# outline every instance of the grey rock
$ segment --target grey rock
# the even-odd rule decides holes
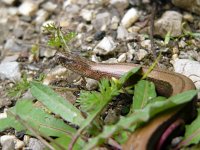
[[[33,99],[34,97],[32,95],[30,90],[29,90],[23,94],[22,99]]]
[[[194,18],[192,14],[190,13],[186,13],[186,11],[183,15],[183,19],[189,22],[193,22],[194,20]]]
[[[19,140],[13,135],[5,135],[0,137],[0,142],[2,146],[2,150],[9,150],[22,149],[23,146],[24,148],[24,142]]]
[[[145,40],[141,42],[141,46],[146,49],[150,50],[151,48],[151,41],[149,40]]]
[[[185,48],[187,44],[184,40],[181,40],[178,44],[180,48]]]
[[[23,27],[19,26],[15,27],[13,31],[13,35],[17,38],[23,37],[24,31],[25,31]],[[12,44],[13,40],[12,39],[12,43],[11,41],[8,42],[11,42]]]
[[[55,55],[56,51],[57,50],[47,49],[44,51],[44,56],[48,58],[53,57]]]
[[[117,39],[124,41],[128,38],[129,34],[125,27],[121,26],[119,26],[117,30]]]
[[[14,54],[16,55],[6,56],[1,62],[1,63],[6,62],[12,62],[17,60],[19,56],[19,54]]]
[[[173,11],[166,11],[159,20],[156,21],[155,24],[154,34],[157,35],[158,35],[164,38],[169,31],[171,33],[170,36],[175,37],[180,36],[182,33],[182,16],[179,12]]]
[[[116,30],[118,27],[120,20],[117,16],[113,16],[111,20],[111,23],[110,28],[114,30]]]
[[[44,150],[45,146],[42,142],[37,139],[33,138],[30,138],[30,140],[28,146],[30,149],[37,150]]]
[[[36,24],[40,24],[44,23],[47,19],[49,15],[50,14],[46,11],[42,9],[41,9],[37,11],[36,15],[36,19],[35,20]]]
[[[175,72],[180,73],[190,78],[195,84],[198,90],[200,87],[200,64],[199,62],[187,59],[176,59],[173,64]]]
[[[25,146],[24,142],[16,138],[15,141],[15,149],[21,149]]]
[[[55,3],[50,2],[52,1],[48,1],[42,5],[42,8],[46,10],[47,11],[51,12],[55,11],[56,7],[57,9],[57,4]]]
[[[18,8],[14,7],[9,7],[8,10],[9,15],[14,16],[18,15]]]
[[[132,8],[128,10],[123,17],[121,22],[122,26],[126,27],[124,28],[129,28],[131,25],[137,21],[139,17],[139,14],[137,10],[138,9]]]
[[[24,50],[24,46],[22,46],[22,45],[17,43],[14,39],[15,38],[11,38],[7,40],[4,46],[5,51],[6,50],[9,50],[14,52],[18,52]]]
[[[34,1],[27,0],[23,2],[19,7],[19,12],[21,15],[28,16],[33,16],[37,10],[39,6],[37,2],[35,1]]]
[[[108,37],[104,37],[98,44],[94,49],[93,53],[94,52],[96,54],[102,55],[106,55],[114,52],[117,45],[113,40],[113,38],[109,36]]]
[[[0,44],[4,44],[3,43],[7,37],[9,33],[9,25],[8,27],[7,23],[0,23],[0,36],[1,34],[0,39]]]
[[[148,55],[148,52],[147,51],[143,49],[139,49],[139,50],[135,55],[135,59],[140,61],[141,60]]]
[[[133,26],[131,27],[127,30],[131,33],[138,33],[141,29],[141,27],[137,26]]]
[[[1,1],[8,5],[12,5],[16,0],[3,0]]]
[[[97,89],[98,85],[98,81],[94,80],[95,79],[86,78],[86,88],[89,90],[93,90]]]
[[[0,141],[2,148],[2,150],[14,150],[15,148],[15,141],[16,137],[13,135],[5,135],[0,137]]]
[[[16,81],[20,80],[21,74],[19,67],[19,63],[17,62],[4,62],[0,64],[0,77],[2,80],[6,79],[6,78],[11,80],[12,81]]]
[[[80,13],[80,17],[81,15],[82,17],[85,21],[91,21],[93,17],[93,10],[83,9],[82,9]]]
[[[106,30],[107,28],[110,24],[111,20],[111,16],[109,12],[102,12],[104,13],[100,13],[96,15],[96,17],[92,22],[93,25],[96,30]]]
[[[124,53],[120,55],[117,60],[118,60],[119,63],[122,63],[126,61],[127,55],[128,54]]]
[[[129,3],[129,1],[127,0],[110,0],[110,4],[117,8],[119,11],[122,11],[128,7]]]
[[[200,15],[200,0],[172,0],[172,3],[176,6],[180,7],[186,10],[190,11],[199,15]]]
[[[67,6],[66,7],[65,9],[67,13],[71,14],[75,15],[73,14],[78,14],[80,10],[80,7],[78,5],[72,4]]]

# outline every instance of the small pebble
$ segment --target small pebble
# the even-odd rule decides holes
[[[0,77],[2,80],[6,79],[10,79],[12,81],[19,81],[21,77],[21,73],[19,67],[19,63],[17,62],[4,62],[0,64]]]
[[[105,31],[99,31],[97,32],[96,32],[94,36],[94,40],[99,41],[103,39],[105,37],[106,33]]]
[[[30,138],[29,142],[28,147],[33,150],[44,150],[45,146],[42,142],[37,139],[33,138]]]
[[[125,62],[127,57],[126,54],[127,53],[124,53],[120,55],[117,60],[118,60],[119,63],[121,63]]]
[[[92,10],[82,9],[80,13],[80,17],[81,15],[82,17],[85,21],[91,21],[93,16],[93,11]]]
[[[89,90],[93,90],[97,89],[98,85],[98,81],[94,80],[95,79],[86,78],[86,88]]]
[[[97,45],[94,49],[93,52],[96,54],[102,55],[106,55],[114,52],[117,45],[117,43],[115,43],[112,37],[108,36],[109,37],[104,37]]]
[[[139,49],[138,53],[137,51],[135,55],[136,56],[136,60],[142,61],[141,60],[148,55],[148,52],[147,51],[143,49]]]
[[[49,1],[48,1],[41,6],[46,10],[50,12],[54,12],[57,7],[58,7],[57,4],[53,3]]]
[[[24,1],[20,6],[19,9],[19,13],[25,16],[33,16],[37,10],[38,8],[38,3],[34,2],[36,1],[31,1],[29,0],[27,1],[28,0]]]
[[[41,24],[45,22],[49,15],[50,14],[46,11],[42,9],[41,8],[38,12],[37,10],[36,16],[37,15],[35,20],[37,24]]]
[[[139,17],[139,14],[137,10],[138,9],[132,8],[130,9],[129,9],[123,17],[121,22],[122,26],[126,27],[124,28],[129,28],[131,25],[137,21]]]

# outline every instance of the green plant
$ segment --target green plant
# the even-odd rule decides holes
[[[29,82],[27,74],[23,74],[22,77],[21,81],[16,82],[13,87],[10,88],[7,93],[9,97],[14,98],[20,98],[30,87],[30,80]],[[43,80],[45,76],[44,74],[40,74],[38,78],[34,80],[39,82],[43,81]]]
[[[23,93],[27,91],[29,87],[29,82],[27,78],[27,75],[25,74],[22,75],[22,80],[16,83],[16,85],[15,83],[13,87],[8,90],[8,95],[9,97],[13,97],[17,98],[21,97]]]
[[[71,146],[71,148],[78,149],[82,148],[86,149],[90,149],[107,142],[110,137],[122,144],[127,138],[127,131],[134,131],[142,122],[146,122],[154,116],[164,111],[190,101],[197,93],[197,91],[189,91],[170,98],[166,100],[157,96],[155,90],[153,83],[143,80],[140,81],[134,85],[130,91],[134,90],[134,100],[143,93],[143,98],[141,102],[132,105],[130,112],[127,116],[121,116],[117,123],[110,125],[105,125],[100,129],[103,133],[95,132],[96,128],[91,128],[95,134],[91,134],[87,144],[84,136],[92,132],[85,129],[87,129],[96,122],[96,119],[100,117],[104,111],[103,111],[114,98],[121,93],[124,93],[124,83],[133,75],[139,72],[140,68],[135,68],[120,78],[111,80],[105,79],[101,80],[99,84],[99,91],[87,92],[89,91],[83,91],[78,99],[82,111],[83,111],[87,114],[87,118],[85,118],[81,115],[81,111],[79,110],[70,103],[50,89],[49,87],[45,86],[38,82],[29,82],[29,86],[32,94],[36,99],[44,104],[53,114],[50,114],[39,107],[31,100],[18,100],[16,105],[8,110],[8,118],[1,119],[0,124],[0,132],[10,127],[14,128],[18,131],[25,130],[27,134],[33,135],[40,139],[48,139],[49,143],[45,146],[56,148],[54,149],[67,149],[67,146]],[[79,127],[79,129],[74,128],[68,125],[72,124]],[[123,138],[119,138],[119,132],[123,134]],[[57,118],[54,114],[58,115],[62,118]],[[48,136],[57,137],[52,139]],[[64,120],[70,123],[68,124],[62,120]]]
[[[125,74],[119,79],[114,78],[110,80],[106,79],[102,79],[99,83],[99,90],[95,91],[81,91],[80,95],[77,100],[77,105],[81,109],[78,109],[68,101],[60,96],[47,86],[43,85],[39,82],[45,77],[41,75],[38,80],[29,82],[24,75],[22,81],[16,84],[11,93],[20,97],[28,88],[36,100],[26,99],[21,99],[17,101],[16,105],[7,111],[8,117],[0,120],[0,131],[3,131],[8,128],[11,127],[18,131],[25,130],[27,134],[34,136],[41,140],[50,149],[62,150],[65,149],[91,149],[99,146],[103,144],[108,144],[109,138],[121,144],[123,144],[127,140],[129,132],[134,132],[141,124],[149,121],[153,117],[163,112],[188,102],[199,92],[195,90],[188,91],[169,98],[161,97],[156,94],[155,85],[151,82],[145,80],[157,63],[161,53],[154,63],[147,72],[146,74],[141,74],[140,67],[135,68]],[[132,99],[132,105],[131,103],[128,115],[120,116],[119,121],[109,125],[106,125],[100,121],[103,115],[108,112],[105,111],[109,104],[114,101],[122,94],[129,95]],[[56,27],[55,24],[49,24],[43,28],[50,36],[48,43],[51,46],[66,49],[68,48],[67,43],[74,38],[75,33],[68,34],[64,34],[60,27]],[[199,116],[192,125],[191,123],[191,128],[195,128],[195,130],[190,130],[190,125],[187,129],[185,138],[189,137],[195,133],[199,129],[197,125],[199,122]],[[125,86],[127,81],[136,74],[140,76],[140,79],[136,80],[134,85]],[[51,113],[45,111],[40,107],[38,106],[36,101],[41,102]],[[200,141],[200,137],[196,136],[195,143]],[[191,144],[194,142],[189,142],[187,143]]]
[[[43,32],[49,34],[50,36],[49,35],[48,45],[51,46],[58,48],[63,48],[68,51],[70,51],[69,46],[68,48],[68,43],[73,39],[76,37],[77,33],[73,32],[71,32],[65,33],[62,29],[61,27],[57,27],[54,23],[49,23],[51,24],[48,24],[44,26],[43,27]]]

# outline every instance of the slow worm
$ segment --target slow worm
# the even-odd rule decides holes
[[[81,75],[98,80],[104,77],[110,77],[108,78],[114,77],[118,78],[123,74],[127,72],[135,67],[139,66],[139,65],[128,63],[99,63],[95,63],[74,55],[65,53],[58,53],[56,57],[57,62],[63,66]],[[148,76],[148,79],[155,83],[157,90],[160,95],[167,96],[167,97],[181,93],[185,91],[195,89],[195,85],[194,84],[190,79],[183,75],[178,73],[163,70],[159,69],[153,69]],[[142,72],[145,73],[148,69],[148,67],[143,66],[142,68]]]
[[[98,80],[104,77],[110,77],[108,78],[114,77],[119,78],[123,74],[127,72],[133,68],[139,66],[139,65],[128,63],[123,64],[119,63],[114,64],[96,63],[92,62],[78,56],[66,53],[58,53],[56,57],[56,61],[63,66],[75,72],[84,76]],[[155,118],[146,125],[146,126],[135,133],[133,133],[131,137],[128,141],[127,144],[123,145],[123,149],[130,149],[132,148],[137,150],[156,149],[156,143],[162,135],[161,133],[165,131],[170,124],[177,121],[174,116],[179,112],[179,109],[173,110],[164,115]],[[153,69],[149,74],[147,79],[151,81],[156,85],[156,89],[159,95],[165,96],[169,97],[186,91],[195,89],[195,85],[190,79],[183,75],[176,73],[159,69]],[[142,67],[142,72],[145,73],[148,69],[148,67]],[[158,131],[160,131],[156,141],[155,135]],[[161,147],[163,146],[158,146]]]

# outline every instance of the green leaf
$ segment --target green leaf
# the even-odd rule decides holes
[[[7,129],[13,127],[11,128],[15,128],[18,132],[19,131],[26,129],[13,117],[9,116],[9,117],[2,119],[0,119],[0,132],[1,132]]]
[[[19,116],[23,121],[40,134],[40,135],[45,137],[50,136],[54,137],[63,138],[67,141],[71,141],[72,136],[73,136],[77,130],[66,124],[63,120],[59,119],[57,119],[43,110],[43,109],[36,107],[31,100],[18,100],[18,101],[14,107],[8,110],[8,118],[4,119],[0,121],[0,129],[6,128],[10,126],[14,128],[18,131],[25,130],[25,127],[22,126],[20,120],[15,118],[11,114],[10,116],[9,111],[16,116]],[[81,139],[76,143],[78,147],[79,146],[83,146],[84,144],[83,140]],[[34,134],[29,131],[26,133],[34,136]]]
[[[198,115],[197,117],[190,125],[186,125],[186,130],[183,141],[181,143],[182,146],[188,146],[192,144],[198,144],[200,140],[200,108],[196,111],[198,111]]]
[[[121,76],[119,80],[121,82],[119,83],[123,85],[132,75],[133,75],[137,73],[141,70],[141,67],[136,67],[132,69],[123,75],[122,74],[122,78]]]
[[[160,96],[159,96],[157,97],[156,97],[152,99],[149,101],[148,100],[148,104],[157,102],[158,101],[164,101],[168,98]]]
[[[77,125],[80,125],[84,119],[81,114],[79,110],[71,104],[71,103],[60,96],[51,89],[48,87],[37,82],[31,82],[31,87],[30,89],[33,96],[41,102],[50,110],[56,114],[59,115],[65,120]]]
[[[144,80],[140,80],[135,86],[134,94],[133,103],[131,109],[132,113],[135,109],[141,109],[145,107],[145,106],[151,99],[156,97],[157,96],[155,88],[155,85],[151,82]]]
[[[40,108],[34,106],[33,102],[29,100],[21,100],[16,103],[16,106],[9,110],[13,113],[17,115],[18,115],[32,127],[38,130],[42,135],[58,137],[63,136],[72,136],[75,132],[76,130],[73,128],[64,123],[65,122],[60,119],[57,119]]]
[[[68,145],[70,144],[71,140],[65,138],[65,137],[62,137],[55,139],[55,142],[60,143],[58,144],[65,148],[65,150],[68,150]],[[78,150],[82,149],[82,148],[85,143],[79,139],[77,143],[77,145],[76,143],[73,147],[73,150]],[[60,147],[56,146],[56,143],[55,145],[52,141],[50,144],[56,149],[54,150],[59,150],[59,148]]]
[[[171,31],[168,31],[166,35],[165,36],[164,43],[166,46],[169,42],[171,37]]]
[[[148,104],[144,109],[140,110],[139,109],[136,113],[132,113],[130,116],[126,117],[121,117],[118,123],[114,125],[104,126],[104,129],[102,133],[95,137],[90,139],[88,144],[84,147],[84,150],[92,149],[93,148],[98,145],[102,144],[103,142],[114,134],[120,133],[123,129],[128,129],[134,125],[135,125],[138,123],[147,122],[148,120],[161,112],[166,111],[166,110],[177,106],[188,102],[192,100],[198,92],[197,90],[190,90],[174,96],[172,97],[171,97],[165,101],[156,101],[158,102]]]

